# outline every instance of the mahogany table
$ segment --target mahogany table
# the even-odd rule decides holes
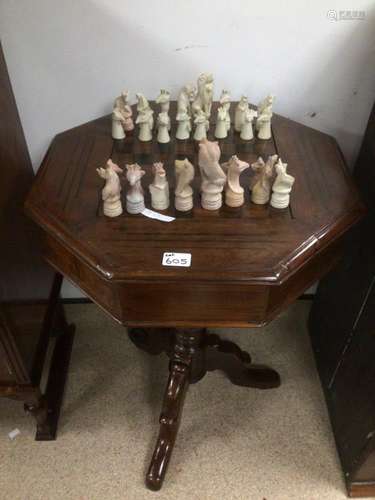
[[[192,141],[175,141],[161,147],[155,140],[141,144],[134,134],[121,141],[111,139],[111,118],[107,116],[59,134],[53,141],[38,173],[27,203],[27,211],[45,232],[44,256],[50,264],[79,287],[116,320],[129,327],[129,335],[137,346],[155,355],[165,350],[170,358],[170,372],[160,419],[160,431],[146,480],[148,487],[155,490],[161,487],[177,434],[185,394],[189,384],[199,381],[207,371],[222,370],[234,384],[265,389],[279,386],[280,378],[277,372],[265,366],[253,364],[249,355],[234,344],[206,332],[206,327],[250,327],[264,325],[290,304],[308,287],[327,272],[339,257],[344,233],[361,218],[364,209],[344,164],[340,151],[334,138],[285,118],[273,116],[272,140],[244,142],[235,134],[220,142],[223,162],[234,154],[251,163],[259,157],[277,153],[288,163],[288,170],[296,179],[289,209],[282,210],[251,204],[247,188],[245,205],[238,209],[224,207],[214,213],[201,209],[199,199],[199,170],[197,166],[197,145]],[[177,218],[171,224],[125,213],[114,220],[102,214],[101,191],[103,183],[95,171],[110,157],[121,166],[138,161],[147,172],[142,181],[146,194],[146,206],[150,207],[148,188],[152,178],[151,166],[154,161],[164,161],[169,181],[173,206],[174,160],[187,157],[196,167],[194,209],[187,213],[180,213],[171,208],[164,212]],[[164,267],[161,260],[164,252],[192,253],[191,267]],[[248,187],[251,173],[249,168],[241,177],[241,184]],[[174,101],[171,106],[172,138],[176,130]],[[127,185],[123,179],[123,207]],[[216,117],[216,103],[211,117]]]

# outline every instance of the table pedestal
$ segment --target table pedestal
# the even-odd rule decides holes
[[[185,397],[189,384],[198,382],[209,371],[220,370],[224,372],[232,383],[236,385],[261,389],[275,388],[280,386],[280,376],[276,371],[266,366],[252,363],[250,355],[246,352],[241,350],[235,343],[220,339],[219,335],[207,333],[204,329],[177,330],[171,329],[144,329],[137,328],[129,330],[129,337],[136,346],[149,353],[155,355],[166,352],[170,359],[169,368],[170,372],[164,397],[160,419],[160,427],[159,434],[149,469],[146,478],[146,485],[153,490],[159,490],[162,485],[177,435]]]

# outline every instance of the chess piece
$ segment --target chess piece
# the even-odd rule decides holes
[[[192,105],[194,116],[198,113],[200,109],[205,113],[207,118],[209,119],[211,112],[212,103],[213,99],[213,82],[214,82],[212,74],[204,73],[199,76],[198,81],[198,86],[197,95]]]
[[[254,163],[251,166],[255,173],[251,186],[251,201],[256,204],[265,204],[269,202],[271,191],[271,182],[274,175],[274,166],[277,160],[278,156],[276,155],[269,156],[266,163],[265,163],[261,157]]]
[[[220,101],[221,106],[225,109],[226,113],[226,117],[227,129],[229,132],[231,123],[230,114],[230,110],[231,104],[230,95],[229,91],[225,90],[223,90],[221,94]]]
[[[143,112],[139,113],[136,120],[136,124],[139,124],[140,127],[139,132],[139,140],[143,142],[152,141],[152,131],[153,119],[152,115],[153,111],[151,109],[147,109]]]
[[[137,101],[137,114],[139,115],[144,113],[148,113],[150,116],[150,125],[152,131],[154,124],[153,114],[153,111],[148,101],[144,95],[140,93],[136,93]]]
[[[168,90],[162,89],[161,88],[159,96],[156,99],[156,103],[161,105],[160,106],[161,112],[164,112],[169,113],[170,101],[170,93]]]
[[[245,112],[249,109],[249,105],[247,97],[243,95],[237,105],[235,112],[235,121],[234,125],[235,131],[240,132],[244,121]]]
[[[290,193],[294,184],[295,178],[286,172],[287,167],[287,163],[282,162],[280,157],[275,167],[275,170],[277,175],[272,187],[272,194],[270,203],[272,207],[282,209],[288,207],[290,200]]]
[[[123,118],[123,127],[125,132],[130,131],[134,129],[134,125],[132,117],[132,109],[128,102],[128,97],[129,93],[128,90],[124,90],[119,97],[117,97],[114,103],[114,109],[117,109]]]
[[[216,210],[220,208],[222,204],[222,193],[224,185],[226,181],[226,176],[219,163],[221,153],[218,142],[212,142],[205,139],[199,143],[199,154],[198,159],[202,182],[201,185],[201,201],[203,209],[212,210]]]
[[[194,85],[190,84],[186,84],[182,89],[178,97],[177,104],[177,114],[184,112],[191,116],[192,114],[191,105],[194,100],[196,96],[196,89]]]
[[[170,142],[170,136],[168,131],[170,124],[170,119],[167,113],[168,112],[161,112],[158,116],[157,122],[158,132],[157,137],[157,141],[162,144],[164,144]]]
[[[257,108],[258,114],[258,116],[260,116],[266,108],[272,107],[274,100],[275,100],[275,96],[271,94],[269,94],[259,103]]]
[[[97,168],[98,175],[106,181],[102,191],[103,209],[104,216],[112,217],[116,217],[122,214],[123,210],[121,200],[121,186],[118,174],[124,171],[110,159],[106,163],[106,168]]]
[[[191,126],[190,117],[187,112],[181,111],[183,112],[178,113],[176,117],[176,122],[177,120],[178,124],[176,135],[176,138],[180,140],[184,140],[189,139],[191,130]]]
[[[218,110],[217,115],[217,119],[215,131],[215,137],[218,139],[222,139],[226,138],[228,134],[227,121],[227,114],[226,109],[223,108],[225,107],[219,107]]]
[[[128,191],[126,195],[126,208],[128,213],[133,214],[137,214],[142,212],[145,207],[144,202],[144,198],[143,189],[141,185],[141,179],[145,173],[137,163],[129,165],[126,165],[127,172],[126,177],[130,185],[130,189]]]
[[[175,173],[176,177],[175,200],[175,206],[176,210],[184,212],[191,210],[193,207],[193,190],[190,185],[194,177],[194,168],[192,164],[191,164],[186,157],[184,160],[175,160]]]
[[[209,122],[205,114],[201,109],[200,112],[195,115],[194,121],[196,128],[194,134],[194,138],[196,141],[200,141],[207,138],[207,132],[209,124]]]
[[[225,202],[227,206],[232,207],[239,207],[243,205],[244,201],[244,189],[240,186],[239,179],[240,175],[245,169],[249,168],[249,163],[239,160],[237,156],[233,155],[230,160],[222,165],[223,170],[227,173],[227,181],[225,189]]]
[[[275,97],[270,94],[258,105],[258,115],[256,123],[256,128],[258,132],[258,139],[269,140],[272,136],[271,130],[272,108]]]
[[[112,138],[118,140],[124,139],[126,136],[124,129],[124,121],[123,116],[118,108],[114,108],[112,114]]]
[[[253,131],[253,121],[256,116],[257,116],[257,112],[255,110],[251,109],[247,109],[244,114],[244,119],[243,123],[241,127],[241,131],[240,138],[247,141],[253,139],[254,136]]]
[[[169,187],[168,182],[166,177],[166,173],[163,167],[163,163],[159,162],[153,164],[153,168],[154,178],[153,183],[149,187],[150,192],[151,196],[151,203],[152,207],[156,210],[164,210],[168,208],[169,204]]]

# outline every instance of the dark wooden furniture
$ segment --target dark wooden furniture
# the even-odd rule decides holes
[[[310,316],[310,332],[317,365],[325,395],[348,490],[350,496],[375,496],[375,362],[375,176],[375,106],[370,119],[361,150],[354,172],[354,177],[358,184],[369,209],[366,217],[357,227],[347,244],[343,259],[320,283]]]
[[[73,327],[67,325],[59,298],[59,293],[62,277],[54,274],[53,270],[43,261],[40,251],[40,231],[23,213],[23,203],[34,177],[28,152],[11,87],[3,54],[0,45],[0,160],[1,174],[0,187],[0,233],[1,237],[0,252],[0,395],[25,402],[25,409],[36,417],[37,423],[36,440],[55,439],[57,423],[73,336]],[[56,341],[45,393],[41,387],[41,379],[50,336],[52,332],[59,335]]]
[[[160,419],[160,433],[147,477],[147,485],[153,489],[160,489],[175,441],[185,393],[189,384],[200,380],[208,370],[222,369],[233,383],[250,387],[267,388],[276,387],[280,384],[279,374],[267,367],[251,364],[250,356],[234,345],[206,332],[207,327],[245,327],[262,325],[271,320],[316,280],[323,276],[339,258],[343,234],[361,218],[364,209],[348,174],[335,140],[329,136],[279,116],[273,118],[273,140],[245,143],[233,132],[221,145],[223,162],[234,154],[251,163],[261,156],[278,153],[289,163],[289,171],[297,178],[290,208],[281,210],[251,204],[247,188],[245,205],[238,210],[223,206],[219,211],[209,212],[200,208],[198,191],[200,179],[196,168],[194,209],[187,214],[178,213],[172,208],[166,211],[177,219],[170,224],[126,214],[111,220],[102,215],[101,192],[103,184],[94,170],[110,157],[121,166],[138,161],[145,169],[146,205],[151,206],[147,187],[151,180],[151,163],[163,160],[168,173],[173,206],[174,159],[188,157],[197,167],[197,145],[192,141],[173,141],[163,148],[155,142],[140,143],[134,135],[122,141],[111,140],[111,118],[107,116],[57,135],[38,173],[27,203],[28,212],[45,232],[45,257],[52,266],[74,282],[115,319],[130,327],[130,338],[140,347],[155,354],[165,350],[170,356],[170,373]],[[162,267],[162,254],[171,251],[192,253],[192,264],[190,268]],[[251,172],[247,171],[241,180],[244,186],[248,185]],[[175,116],[176,104],[172,102],[171,117]],[[175,136],[176,125],[173,121],[171,137]]]

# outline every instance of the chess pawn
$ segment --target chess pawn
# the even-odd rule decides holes
[[[221,153],[218,142],[212,142],[205,139],[199,143],[199,152],[198,159],[202,182],[201,185],[201,201],[203,209],[212,210],[216,210],[220,208],[222,204],[222,193],[224,185],[226,181],[226,176],[219,163]]]
[[[245,112],[244,117],[244,121],[242,125],[241,130],[240,138],[247,141],[253,139],[254,136],[253,131],[253,121],[256,116],[257,116],[257,112],[251,109],[247,109]]]
[[[168,115],[167,112],[161,112],[158,116],[157,122],[158,132],[157,137],[157,141],[162,144],[164,144],[170,142],[170,136],[168,130],[169,125],[170,127],[170,120]]]
[[[223,107],[219,107],[218,110],[217,117],[217,121],[215,131],[215,137],[218,139],[222,139],[226,138],[228,134],[227,121],[227,115],[226,111]]]
[[[202,110],[194,117],[194,122],[196,126],[194,134],[194,138],[196,141],[200,141],[207,138],[207,131],[209,123],[204,112]]]
[[[114,108],[112,114],[112,138],[118,140],[124,139],[126,136],[123,125],[124,121],[123,117],[119,109],[118,108]]]
[[[177,120],[178,124],[176,135],[176,138],[180,140],[185,140],[189,139],[191,130],[191,126],[190,119],[189,115],[185,112],[179,112],[176,117],[176,122]]]
[[[269,156],[266,164],[260,156],[257,161],[250,166],[255,171],[255,175],[252,181],[251,190],[251,201],[256,204],[260,204],[260,205],[268,203],[271,193],[271,181],[274,174],[274,166],[277,160],[278,156],[276,155]]]
[[[156,103],[161,105],[160,106],[161,112],[164,112],[168,114],[170,105],[170,92],[164,89],[161,89],[159,95],[156,99]]]
[[[230,95],[229,91],[225,90],[223,90],[221,94],[220,101],[221,107],[223,107],[226,111],[226,119],[227,129],[229,132],[231,123],[230,114],[230,108],[231,104]]]
[[[168,182],[166,177],[166,173],[163,167],[163,163],[159,162],[153,164],[153,168],[154,178],[153,183],[149,187],[150,192],[151,196],[151,203],[152,207],[156,210],[164,210],[168,208],[169,204],[169,187]]]
[[[270,108],[266,108],[262,113],[257,119],[258,138],[263,140],[267,140],[271,139],[272,135],[271,128],[271,124],[272,112]]]
[[[175,206],[176,210],[183,212],[190,211],[193,207],[193,190],[190,185],[194,177],[194,168],[192,164],[191,164],[186,157],[184,160],[175,160],[175,174],[176,178],[175,199]]]
[[[225,202],[227,206],[232,207],[241,207],[244,203],[244,189],[240,186],[239,179],[240,175],[245,169],[249,168],[249,163],[239,160],[237,156],[233,155],[227,163],[222,164],[223,169],[227,175],[227,181],[225,189]]]
[[[288,207],[290,200],[290,193],[294,184],[295,178],[286,172],[287,164],[282,162],[280,157],[275,167],[275,170],[277,175],[272,187],[271,206],[275,208],[282,209]]]
[[[130,187],[126,195],[126,208],[128,213],[133,214],[137,214],[142,212],[145,207],[144,202],[144,198],[143,189],[141,185],[141,179],[145,173],[138,164],[133,164],[129,165],[126,165],[127,172],[126,176],[129,183]]]
[[[243,124],[244,123],[244,119],[245,113],[249,108],[248,100],[246,96],[241,96],[241,98],[238,104],[237,105],[235,112],[235,121],[234,125],[235,131],[240,132]]]
[[[123,210],[121,200],[121,186],[118,174],[124,171],[109,159],[105,168],[98,168],[97,171],[98,175],[106,181],[102,191],[103,209],[104,216],[112,217],[116,217],[122,214]]]
[[[151,110],[147,110],[137,115],[136,124],[139,124],[140,127],[139,132],[139,140],[143,142],[151,141],[152,139],[152,125],[153,123],[152,112]]]

